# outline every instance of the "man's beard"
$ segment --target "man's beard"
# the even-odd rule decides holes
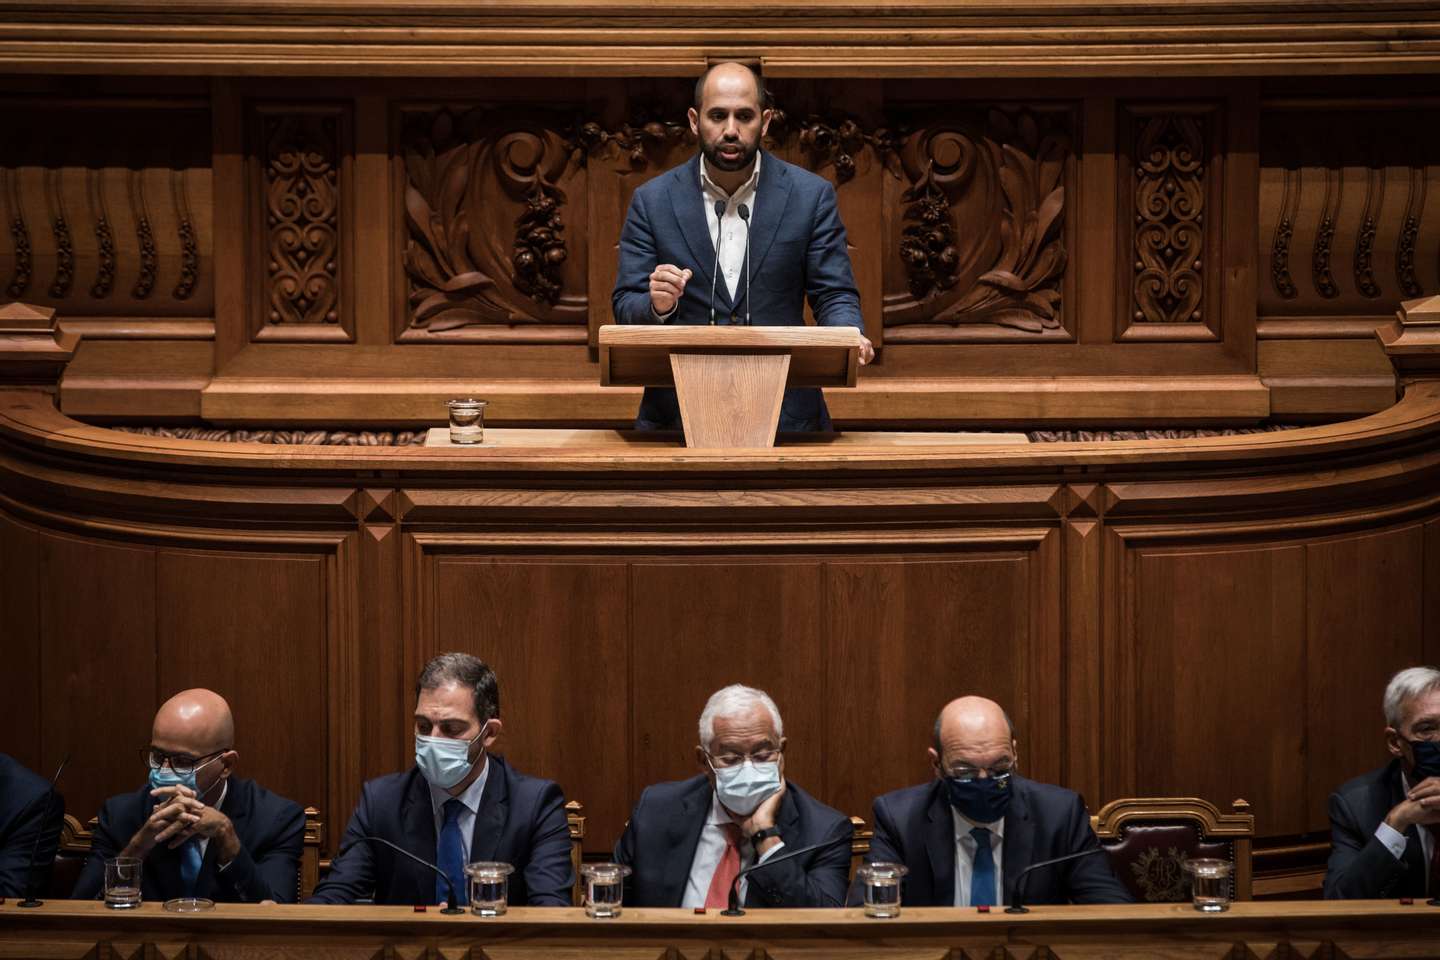
[[[722,139],[709,142],[702,141],[702,152],[708,164],[716,169],[726,172],[736,172],[744,169],[752,163],[759,149],[759,142],[748,147],[741,141],[726,141]],[[734,160],[726,158],[719,153],[719,149],[722,145],[727,146],[739,146],[741,150],[740,156]]]

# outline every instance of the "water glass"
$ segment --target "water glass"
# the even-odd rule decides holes
[[[1218,859],[1193,859],[1186,862],[1185,869],[1191,876],[1194,909],[1203,912],[1221,912],[1228,910],[1230,902],[1230,879],[1233,865],[1227,861]]]
[[[104,860],[104,883],[105,905],[112,909],[131,909],[139,907],[142,902],[142,878],[143,860],[124,856]]]
[[[469,901],[472,914],[487,917],[497,917],[505,914],[508,900],[508,877],[514,869],[510,864],[501,862],[473,862],[464,867],[469,884]]]
[[[470,398],[448,400],[450,440],[455,444],[479,444],[483,442],[483,416],[487,401]]]
[[[617,917],[621,914],[625,877],[631,874],[631,868],[622,864],[608,863],[585,864],[581,870],[585,890],[584,905],[587,915],[596,919]]]
[[[901,910],[901,880],[908,871],[904,865],[885,862],[863,864],[855,873],[862,884],[864,915],[873,918],[888,918],[899,917]]]

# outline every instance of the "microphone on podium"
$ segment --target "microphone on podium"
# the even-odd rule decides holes
[[[43,821],[49,813],[51,805],[56,794],[55,788],[59,777],[69,761],[71,755],[67,753],[61,761],[46,790],[37,801],[32,801],[32,805],[40,800],[44,800],[44,811],[40,828],[33,843],[25,876],[25,898],[16,905],[23,908],[34,908],[44,903],[34,895],[34,876],[40,843],[45,831]]]
[[[422,858],[392,842],[381,837],[370,835],[361,835],[338,851],[335,858],[337,860],[347,852],[362,842],[372,842],[381,844],[419,864],[428,868],[445,880],[448,889],[447,906],[438,912],[448,915],[463,914],[465,910],[458,906],[457,895],[454,883],[448,875],[435,864]]]
[[[745,245],[744,258],[746,273],[745,300],[745,325],[750,326],[750,302],[749,298],[750,288],[750,263],[748,255],[749,249],[750,225],[750,210],[746,204],[740,203],[737,209],[738,215],[745,225]]]
[[[1023,885],[1029,874],[1038,869],[1105,852],[1103,847],[1098,846],[1047,860],[1041,861],[1031,865],[1020,872],[1016,879],[1010,905],[1006,909],[1005,913],[1016,914],[1028,913],[1029,909],[1023,905]]]
[[[851,842],[851,836],[841,835],[819,843],[784,852],[767,860],[753,864],[738,872],[733,882],[729,893],[727,910],[722,911],[722,916],[742,916],[746,913],[740,905],[738,889],[740,880],[751,873],[781,862],[836,845]]]
[[[715,242],[715,264],[712,270],[712,282],[709,311],[710,315],[710,324],[715,326],[715,300],[716,284],[720,263],[720,255],[723,236],[723,217],[726,204],[725,200],[715,200],[714,209],[717,219],[717,232]]]

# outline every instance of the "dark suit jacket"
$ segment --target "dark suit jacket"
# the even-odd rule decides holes
[[[65,809],[63,797],[58,793],[50,794],[50,782],[35,774],[7,755],[0,753],[0,897],[25,897],[30,890],[44,892],[47,888],[51,869],[58,847]],[[28,876],[32,857],[35,867],[33,880]]]
[[[1397,860],[1373,834],[1389,812],[1404,796],[1401,762],[1397,759],[1386,766],[1345,782],[1329,799],[1329,811],[1332,830],[1332,848],[1324,884],[1324,896],[1331,899],[1370,899],[1404,897],[1422,897],[1426,895],[1426,866],[1417,826],[1405,832],[1408,843],[1402,859]]]
[[[634,873],[627,881],[625,903],[636,906],[680,907],[690,870],[712,802],[712,789],[705,775],[698,775],[688,780],[656,784],[645,789],[615,850],[615,861],[632,866]],[[805,907],[844,906],[853,828],[848,818],[816,800],[789,780],[776,820],[785,846],[772,856],[778,857],[802,847],[835,839],[834,846],[761,868],[748,876],[745,907]]]
[[[223,872],[216,867],[217,845],[213,840],[207,844],[195,895],[219,902],[257,902],[267,899],[285,903],[295,902],[304,834],[304,811],[298,804],[274,794],[250,780],[231,775],[221,810],[232,822],[242,850]],[[105,859],[117,857],[155,808],[148,784],[137,792],[109,798],[100,811],[91,850],[71,896],[76,899],[94,899],[103,895]],[[180,851],[160,845],[145,858],[142,873],[142,898],[161,901],[184,896]]]
[[[352,903],[369,898],[378,904],[434,904],[437,874],[380,844],[366,843],[358,838],[368,835],[387,839],[424,860],[435,863],[437,839],[428,783],[417,768],[368,781],[341,843],[341,854],[307,903]],[[498,861],[511,864],[515,871],[509,878],[508,903],[518,906],[570,906],[573,877],[564,795],[556,783],[517,773],[501,758],[493,755],[474,828],[469,862]]]
[[[955,842],[954,820],[940,780],[884,794],[874,801],[874,835],[867,861],[901,863],[909,869],[902,886],[902,904],[917,906],[954,906]],[[1071,790],[1027,780],[1017,775],[1011,780],[1014,793],[1005,819],[1002,858],[1004,901],[1009,903],[1022,870],[1035,863],[1099,845],[1081,798]],[[1025,882],[1025,903],[1130,903],[1133,898],[1117,879],[1104,853],[1033,871]]]
[[[766,152],[761,163],[749,243],[750,289],[740,282],[733,302],[723,279],[715,282],[716,323],[745,323],[747,300],[752,325],[803,325],[803,306],[807,297],[818,325],[862,327],[858,296],[833,186],[822,178]],[[700,154],[643,185],[634,192],[619,242],[619,268],[612,299],[613,317],[621,324],[655,324],[649,292],[649,276],[659,264],[668,263],[694,271],[668,324],[707,324],[716,250],[706,220],[700,177]],[[781,431],[831,429],[822,393],[811,387],[786,390],[779,425]],[[675,391],[668,388],[646,388],[636,423],[637,429],[680,429],[681,421]]]

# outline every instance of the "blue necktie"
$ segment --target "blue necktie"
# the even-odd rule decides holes
[[[198,840],[192,839],[182,845],[180,849],[180,868],[182,883],[187,897],[195,897],[203,856]]]
[[[972,872],[970,906],[994,905],[995,901],[996,871],[990,840],[991,832],[985,827],[976,827],[971,830],[971,835],[976,841],[976,850]]]
[[[463,837],[458,820],[464,804],[458,799],[452,798],[443,805],[444,820],[437,845],[437,864],[454,885],[458,905],[468,904],[468,888],[465,882],[464,869],[468,858],[464,846]],[[447,903],[448,890],[443,878],[436,876],[436,902],[442,904]]]

